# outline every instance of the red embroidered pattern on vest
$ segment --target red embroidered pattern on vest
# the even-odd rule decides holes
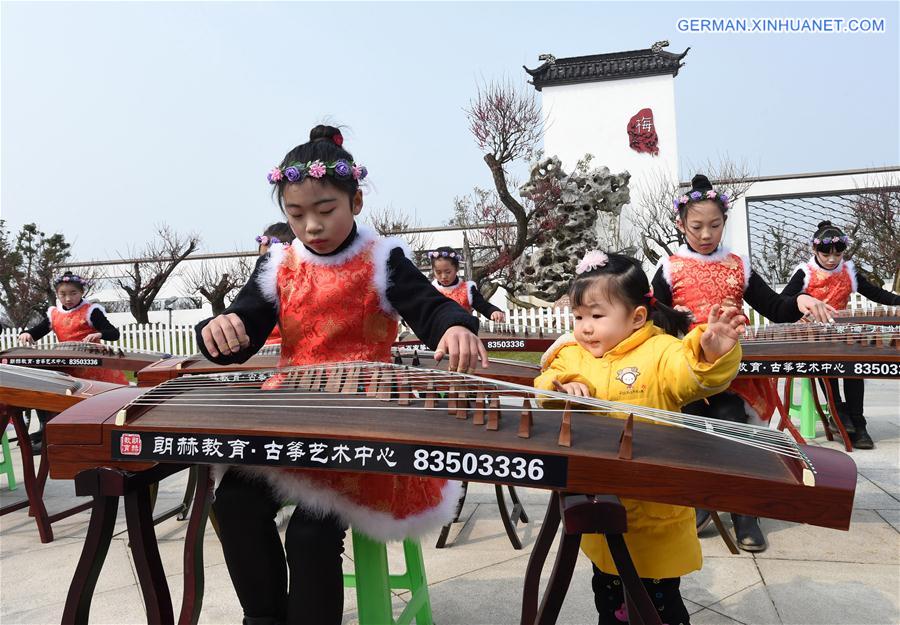
[[[460,281],[457,285],[450,287],[446,287],[436,284],[437,290],[447,297],[455,301],[468,312],[472,311],[469,294],[469,283],[466,281]]]
[[[78,307],[69,311],[62,311],[55,307],[50,309],[49,316],[52,330],[60,342],[75,341],[81,341],[89,335],[97,332],[88,320],[92,306],[85,302]],[[119,370],[106,369],[99,367],[75,367],[67,369],[67,373],[76,377],[122,384],[127,384],[128,380],[124,373]]]
[[[851,277],[847,265],[843,264],[840,271],[827,272],[809,263],[806,268],[809,279],[806,292],[813,297],[830,305],[839,310],[846,308],[853,290]]]
[[[685,306],[693,312],[695,319],[694,325],[706,322],[710,308],[715,304],[735,306],[739,308],[743,305],[743,298],[745,279],[743,262],[739,256],[730,253],[720,261],[705,261],[679,256],[671,256],[669,260],[671,276],[672,304]]]

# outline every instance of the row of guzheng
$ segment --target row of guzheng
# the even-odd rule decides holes
[[[863,307],[852,309],[839,310],[834,315],[835,323],[857,323],[868,324],[891,325],[900,327],[900,306],[896,306],[876,305],[878,306]]]
[[[19,346],[0,351],[0,364],[5,364],[57,370],[78,367],[94,367],[136,372],[151,364],[170,357],[170,354],[141,350],[123,349],[98,343],[89,343],[77,341],[59,343],[48,347],[31,347]]]
[[[834,450],[797,444],[783,432],[595,399],[581,399],[487,378],[385,363],[347,362],[284,369],[175,378],[151,388],[129,387],[109,391],[75,405],[49,422],[48,438],[52,477],[69,479],[86,470],[106,465],[132,471],[152,468],[160,463],[193,464],[246,464],[324,470],[398,473],[543,488],[567,492],[608,493],[625,497],[730,511],[842,529],[848,528],[856,480],[855,464],[848,456]]]
[[[773,376],[806,377],[850,377],[895,379],[900,378],[900,327],[891,325],[799,323],[749,327],[741,342],[743,354],[739,375],[763,377]]]

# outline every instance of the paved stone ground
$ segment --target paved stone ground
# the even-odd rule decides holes
[[[852,527],[848,533],[775,521],[765,521],[771,547],[763,554],[731,556],[716,535],[703,536],[704,570],[685,577],[682,588],[695,625],[772,624],[897,625],[900,621],[900,398],[896,381],[867,382],[867,408],[876,450],[852,453],[859,472]],[[473,484],[451,548],[436,551],[433,538],[423,543],[434,618],[436,624],[517,624],[522,578],[544,511],[548,494],[541,491],[520,490],[533,521],[523,529],[523,551],[512,550],[499,521],[491,487]],[[4,624],[59,623],[66,592],[87,529],[88,513],[78,514],[54,525],[55,541],[42,546],[35,527],[24,510],[0,517],[0,621]],[[93,603],[90,622],[122,624],[147,622],[127,541],[122,512]],[[201,623],[239,623],[242,616],[213,531],[208,531],[205,546],[206,590]],[[563,624],[595,623],[589,563],[582,555],[559,621]],[[170,519],[156,528],[177,614],[182,577],[181,549],[186,523]],[[71,504],[74,499],[72,483],[52,481],[47,486],[47,505],[51,513]],[[185,476],[171,477],[161,488],[159,506],[175,505],[183,493]],[[23,498],[23,486],[11,493],[0,477],[0,505]],[[357,624],[354,594],[346,592],[344,623]],[[398,610],[403,608],[405,593],[394,597]],[[820,436],[815,443],[837,448]],[[399,549],[392,548],[391,557],[399,562]]]

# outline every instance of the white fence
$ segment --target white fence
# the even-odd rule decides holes
[[[193,324],[175,324],[171,328],[165,323],[155,323],[143,324],[131,323],[119,326],[121,336],[118,341],[106,343],[111,345],[124,348],[155,351],[176,355],[189,355],[197,352],[194,328]],[[513,331],[536,333],[540,330],[547,332],[569,332],[573,326],[573,318],[568,307],[560,308],[543,307],[530,309],[519,308],[506,310],[507,319],[506,323]],[[0,333],[0,350],[16,346],[21,329],[6,329]],[[848,307],[852,309],[871,307],[872,303],[854,293]],[[744,311],[754,326],[767,325],[768,321],[754,314],[745,303]],[[37,343],[41,346],[50,346],[58,342],[52,333]],[[481,322],[491,330],[495,324],[482,318]]]

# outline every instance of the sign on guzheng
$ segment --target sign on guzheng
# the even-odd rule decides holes
[[[785,359],[779,360],[741,361],[738,376],[777,376],[800,377],[852,377],[856,376],[868,378],[895,378],[900,376],[900,363],[895,362],[823,361]]]
[[[567,480],[568,458],[561,455],[517,453],[502,454],[492,451],[458,447],[364,441],[308,438],[187,433],[138,432],[114,431],[112,435],[112,458],[116,460],[136,460],[204,464],[233,464],[407,474],[465,480],[498,480],[516,485],[564,488]]]
[[[0,359],[0,364],[5,364],[23,366],[33,366],[80,367],[89,366],[94,367],[98,367],[102,364],[100,358],[86,357],[10,357]]]

